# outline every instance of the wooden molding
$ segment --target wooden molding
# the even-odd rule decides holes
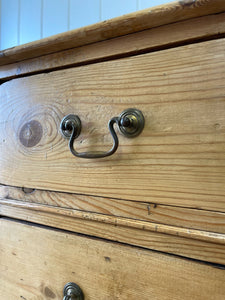
[[[71,209],[55,207],[39,204],[22,202],[15,200],[0,200],[0,204],[20,208],[28,209],[35,212],[41,212],[51,214],[53,214],[80,219],[84,221],[91,221],[103,223],[108,224],[115,226],[119,226],[126,227],[148,231],[161,233],[175,236],[182,237],[215,243],[225,245],[225,234],[221,234],[217,233],[178,227],[161,224],[153,223],[139,220],[135,220],[127,218],[118,217],[107,215],[90,212],[87,212]]]
[[[106,40],[136,32],[158,27],[180,21],[208,15],[220,13],[225,11],[225,4],[224,0],[182,0],[151,8],[140,11],[88,26],[60,34],[12,48],[7,49],[0,52],[0,65],[16,62],[20,60],[28,59],[68,49]]]
[[[132,55],[136,55],[144,52],[148,52],[167,48],[171,48],[175,46],[182,45],[198,40],[208,40],[225,34],[225,12],[217,15],[212,15],[179,22],[151,29],[104,41],[74,48],[51,54],[38,57],[37,58],[27,59],[11,64],[0,66],[0,78],[3,80],[8,80],[20,76],[37,73],[44,71],[56,70],[57,68],[77,66],[85,64],[95,63],[104,60],[104,61]]]
[[[48,206],[31,203],[26,203],[13,200],[0,200],[0,215],[9,217],[63,229],[111,240],[139,246],[164,252],[221,264],[225,264],[225,235],[202,231],[192,230],[159,224],[155,224],[148,222],[109,216],[93,213],[83,212],[75,210]]]
[[[70,193],[64,193],[52,191],[26,189],[9,186],[0,186],[0,199],[4,199],[7,201],[14,199],[27,203],[23,205],[40,204],[63,208],[73,209],[85,212],[89,212],[116,217],[120,217],[150,222],[191,229],[196,229],[221,233],[225,233],[225,214],[220,212],[216,212],[168,205],[168,206],[152,203],[143,202],[125,201],[112,198],[108,198],[86,195],[82,195]]]

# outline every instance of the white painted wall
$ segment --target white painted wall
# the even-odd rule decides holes
[[[1,15],[0,24],[0,48],[1,50],[43,38],[48,36],[84,26],[142,9],[169,2],[172,0],[0,0]]]

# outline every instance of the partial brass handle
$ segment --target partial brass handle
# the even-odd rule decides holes
[[[130,138],[135,137],[140,134],[144,127],[144,117],[141,111],[134,109],[128,109],[123,111],[119,117],[114,117],[109,121],[108,126],[111,135],[113,139],[113,145],[111,149],[107,152],[85,152],[79,153],[75,150],[73,145],[75,140],[79,135],[81,131],[81,123],[80,118],[76,115],[70,114],[63,118],[60,125],[61,132],[64,138],[69,138],[69,148],[72,154],[77,157],[84,158],[103,158],[111,155],[116,152],[119,144],[119,141],[113,126],[116,122],[119,128],[121,133],[125,136]]]
[[[70,282],[64,286],[64,292],[63,290],[64,296],[63,300],[84,300],[84,295],[81,289],[77,284]]]

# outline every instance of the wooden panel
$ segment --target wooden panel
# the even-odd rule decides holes
[[[117,200],[117,199],[65,193],[19,188],[6,186],[0,186],[0,199],[5,199],[7,200],[14,199],[18,200],[29,203],[35,203],[70,208],[83,211],[99,213],[105,215],[117,216],[147,221],[192,229],[198,229],[221,233],[225,233],[225,214],[220,212],[214,212],[187,208],[172,206],[157,205],[154,203],[149,203]]]
[[[225,292],[224,283],[225,271],[202,264],[152,252],[115,244],[111,244],[78,236],[12,222],[1,220],[1,261],[0,265],[2,277],[1,292],[2,297],[10,299],[47,299],[62,299],[63,286],[68,282],[73,281],[80,285],[84,292],[86,299],[112,300],[117,299],[168,299],[197,299],[211,299],[222,300]]]
[[[115,241],[119,241],[127,244],[140,246],[146,248],[174,254],[182,256],[220,264],[225,264],[225,235],[202,231],[186,229],[141,221],[118,217],[117,218],[94,213],[86,213],[70,209],[58,208],[35,204],[29,204],[13,200],[0,200],[0,215],[5,216],[58,228],[102,238]]]
[[[156,203],[224,211],[225,201],[225,136],[224,132],[225,122],[224,116],[225,106],[224,89],[225,39],[217,40],[119,60],[12,80],[1,85],[1,118],[0,131],[1,183],[10,185],[71,192]],[[112,142],[106,125],[110,118],[119,115],[125,108],[135,107],[143,111],[146,119],[145,129],[141,135],[134,139],[128,139],[119,135],[120,145],[117,153],[107,159],[87,160],[74,158],[69,151],[67,142],[60,136],[59,127],[62,117],[73,112],[80,116],[83,126],[82,134],[75,143],[76,151],[108,150]],[[15,169],[15,161],[19,162]]]
[[[2,65],[15,62],[21,60],[37,57],[43,55],[89,44],[132,33],[180,21],[202,16],[223,12],[225,11],[225,4],[224,0],[203,0],[189,1],[183,0],[137,12],[111,20],[97,24],[91,25],[86,27],[61,34],[30,43],[29,45],[16,47],[12,49],[8,49],[0,53],[0,64]]]
[[[84,64],[91,63],[103,60],[115,59],[116,57],[127,56],[163,48],[169,48],[202,39],[211,39],[225,34],[225,14],[212,15],[176,23],[144,31],[105,41],[60,52],[54,54],[46,55],[41,57],[18,62],[13,64],[0,66],[0,79],[9,79],[17,76],[59,68]]]

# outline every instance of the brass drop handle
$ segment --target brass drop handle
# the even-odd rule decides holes
[[[84,300],[84,295],[80,287],[76,284],[72,282],[68,282],[64,287],[64,288],[63,292],[64,296],[63,300]]]
[[[117,135],[114,129],[114,124],[117,124],[121,133],[125,136],[131,138],[135,137],[140,134],[144,127],[144,117],[141,111],[136,109],[130,108],[132,109],[127,109],[121,113],[119,117],[114,117],[109,120],[108,125],[109,130],[111,135],[113,139],[113,146],[109,151],[105,152],[84,152],[78,153],[74,148],[74,140],[80,135],[81,129],[81,122],[80,118],[76,115],[70,114],[64,117],[61,122],[60,127],[61,132],[64,138],[69,138],[69,148],[72,154],[77,157],[84,158],[103,158],[111,155],[116,152],[117,148],[118,148],[119,142]]]

